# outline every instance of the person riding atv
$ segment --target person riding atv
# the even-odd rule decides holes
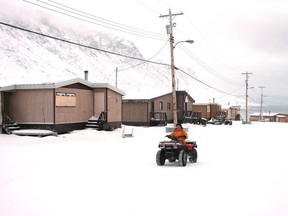
[[[187,159],[192,163],[196,163],[198,155],[196,150],[197,146],[196,141],[192,141],[186,140],[188,137],[187,133],[183,128],[181,124],[177,124],[175,130],[169,135],[165,136],[172,140],[170,141],[165,140],[160,142],[159,143],[158,147],[161,149],[157,151],[156,156],[156,162],[158,166],[163,166],[165,163],[166,159],[170,162],[175,162],[177,159],[178,161],[179,166],[186,166],[187,160]]]
[[[188,136],[187,132],[183,129],[182,125],[178,123],[177,125],[176,123],[176,127],[175,129],[170,135],[166,135],[166,137],[173,140],[178,142],[185,143],[185,142],[188,137]]]

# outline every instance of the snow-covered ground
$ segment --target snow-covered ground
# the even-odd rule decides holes
[[[165,139],[166,132],[165,127],[134,127],[134,138],[122,138],[122,128],[111,132],[87,129],[57,136],[48,136],[43,138],[0,134],[0,216],[141,216],[162,215],[169,216],[182,215],[209,216],[213,215],[230,216],[288,216],[288,149],[287,138],[288,124],[256,122],[249,125],[243,125],[239,122],[233,122],[233,126],[221,125],[206,125],[208,127],[186,124],[190,140],[196,140],[198,145],[198,162],[194,164],[187,163],[187,167],[180,167],[175,163],[166,162],[165,166],[157,166],[155,160],[156,153],[158,149],[158,142]]]

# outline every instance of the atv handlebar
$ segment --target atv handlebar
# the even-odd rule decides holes
[[[167,138],[177,141],[178,138],[182,138],[186,139],[187,137],[185,135],[181,136],[176,136],[166,135]]]

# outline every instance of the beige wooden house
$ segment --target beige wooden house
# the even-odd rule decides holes
[[[132,125],[144,126],[163,125],[173,122],[172,94],[171,92],[167,94],[163,95],[149,99],[123,99],[123,124]],[[177,109],[177,114],[178,122],[183,122],[183,118],[187,113],[192,112],[192,106],[195,101],[186,91],[176,91],[176,97],[177,101],[176,105]]]
[[[60,133],[64,133],[72,130],[85,128],[87,124],[94,127],[98,129],[105,129],[107,130],[121,127],[122,121],[122,98],[125,94],[123,91],[106,83],[92,83],[86,80],[79,78],[69,80],[60,82],[51,83],[15,85],[6,86],[0,89],[1,95],[1,114],[2,118],[1,123],[3,130],[9,133],[9,124],[14,123],[24,129],[48,129]]]

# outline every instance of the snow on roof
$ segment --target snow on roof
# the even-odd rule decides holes
[[[26,89],[51,89],[60,88],[69,85],[77,83],[80,83],[87,86],[91,88],[107,88],[112,90],[122,95],[123,97],[125,94],[125,92],[107,83],[92,83],[86,80],[79,78],[76,78],[68,80],[64,81],[52,82],[33,84],[16,84],[3,87],[0,90],[1,91],[21,90]]]
[[[280,113],[275,113],[269,112],[271,113],[263,113],[262,115],[267,117],[272,116],[280,115],[278,114]],[[260,113],[259,112],[255,112],[255,113],[250,114],[250,116],[260,116]]]
[[[197,103],[193,104],[196,105],[197,107],[197,105],[201,106],[206,105],[204,106],[213,105],[223,106],[221,104],[217,103]]]
[[[278,118],[285,118],[287,116],[283,115],[277,115]]]

